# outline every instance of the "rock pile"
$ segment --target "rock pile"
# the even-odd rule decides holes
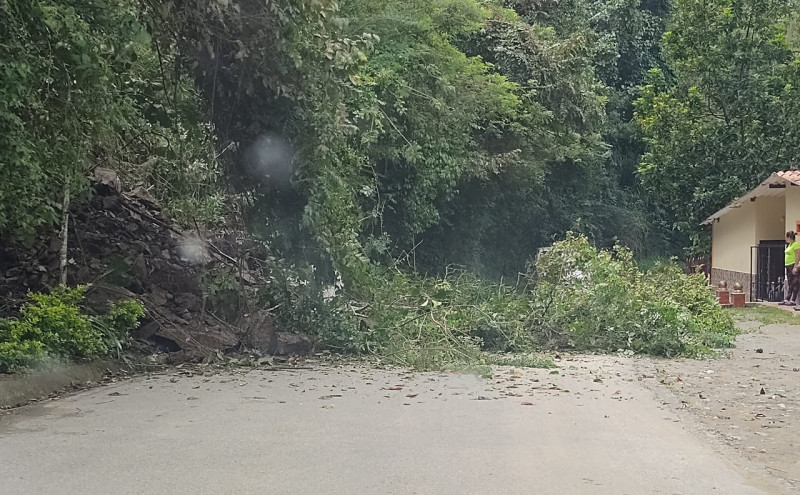
[[[69,235],[69,284],[93,284],[87,296],[87,306],[90,311],[103,311],[111,301],[134,297],[146,306],[146,318],[134,335],[137,340],[167,352],[178,352],[190,359],[213,352],[253,347],[264,353],[300,354],[311,351],[311,341],[307,336],[277,332],[273,318],[265,311],[240,316],[236,322],[225,322],[210,311],[200,281],[202,272],[220,263],[231,263],[233,257],[225,252],[226,243],[183,232],[164,215],[156,201],[143,188],[124,193],[115,172],[99,168],[95,171],[94,196],[72,211]],[[60,239],[41,237],[30,250],[11,243],[0,243],[0,301],[0,314],[9,314],[22,303],[27,292],[44,290],[58,284]]]

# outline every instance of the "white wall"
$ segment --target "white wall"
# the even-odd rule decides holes
[[[784,231],[797,231],[796,223],[800,220],[800,187],[788,185],[786,189],[786,201],[785,224]]]
[[[712,227],[712,267],[720,269],[746,273],[750,273],[750,258],[751,246],[757,245],[756,232],[756,202],[746,201],[741,207],[734,209],[721,217]],[[798,201],[798,213],[800,213],[800,201]]]
[[[755,238],[756,244],[761,241],[776,240],[780,240],[784,239],[785,233],[789,229],[785,227],[786,222],[785,197],[783,195],[775,197],[758,197],[755,202],[756,208],[756,231]],[[798,204],[800,204],[800,198],[798,198]]]

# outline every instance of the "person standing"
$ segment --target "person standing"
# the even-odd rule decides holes
[[[800,301],[796,301],[800,287],[800,275],[798,274],[800,262],[800,256],[798,256],[797,251],[800,247],[800,243],[796,239],[796,233],[792,231],[787,231],[785,239],[787,245],[785,252],[785,268],[787,287],[784,301],[778,304],[789,306],[794,305]],[[800,306],[794,309],[800,311]]]

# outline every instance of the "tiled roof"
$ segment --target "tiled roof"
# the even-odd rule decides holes
[[[788,171],[783,171],[777,172],[777,175],[795,184],[800,185],[800,170],[790,170]]]
[[[753,200],[757,197],[762,196],[777,196],[785,193],[786,182],[796,186],[800,186],[800,170],[789,170],[774,173],[755,188],[737,199],[727,206],[706,219],[702,224],[710,224],[720,217],[733,209],[741,206],[748,199]]]

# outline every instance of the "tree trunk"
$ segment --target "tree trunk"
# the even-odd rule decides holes
[[[70,194],[70,179],[68,175],[65,182],[62,206],[62,217],[61,240],[60,263],[60,283],[65,286],[67,283],[68,244],[69,216]]]

